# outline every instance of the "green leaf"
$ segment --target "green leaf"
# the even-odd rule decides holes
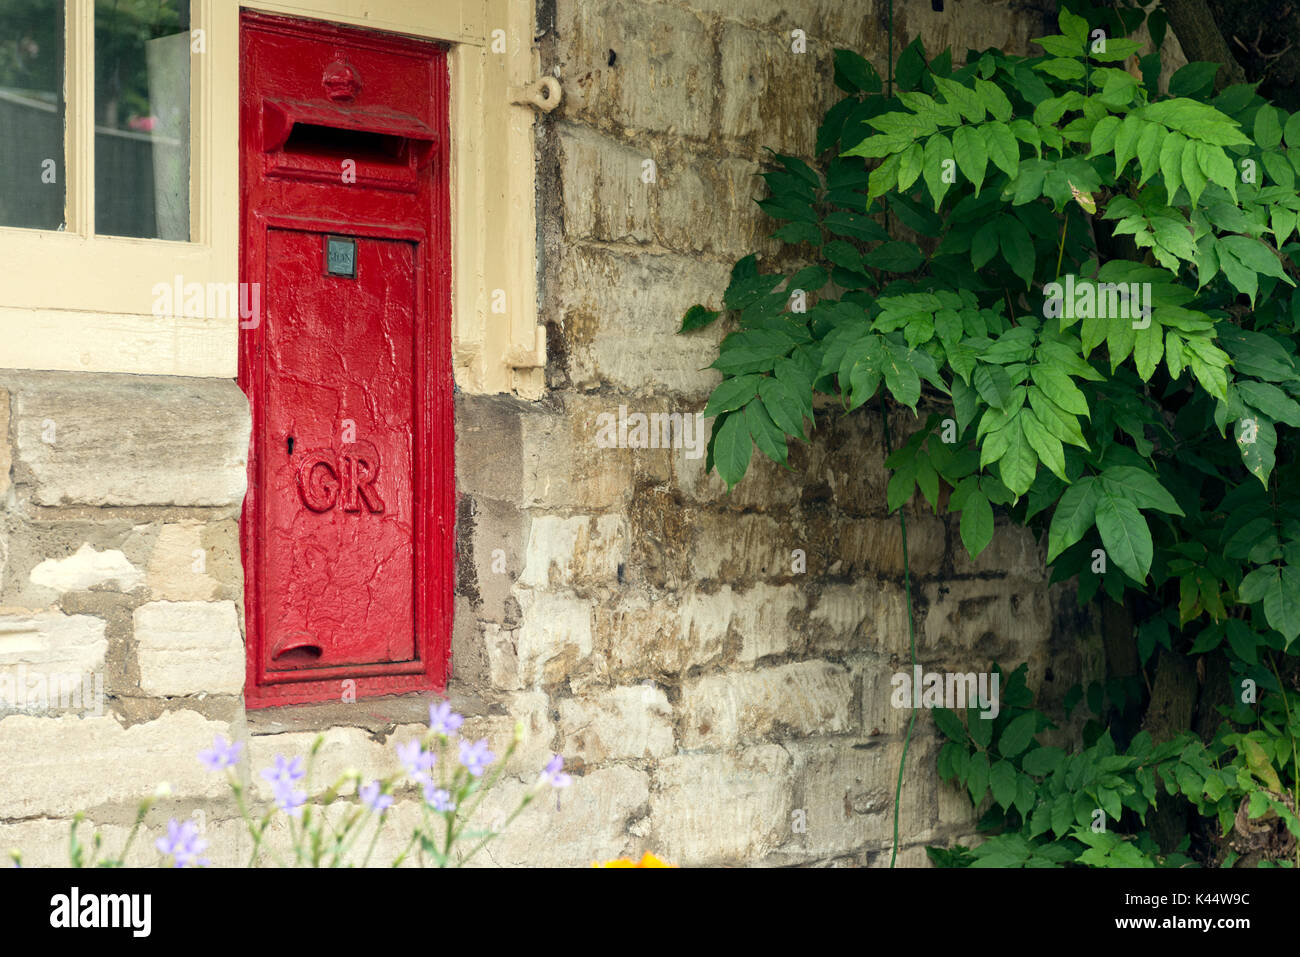
[[[919,376],[909,360],[908,349],[891,341],[886,342],[886,354],[882,367],[886,384],[896,401],[915,410],[915,406],[920,397],[921,387]]]
[[[954,130],[952,136],[952,145],[959,170],[972,182],[977,196],[983,183],[988,160],[988,153],[984,138],[973,126],[961,126]]]
[[[1159,482],[1154,473],[1132,466],[1113,466],[1106,469],[1100,476],[1106,491],[1115,496],[1128,499],[1140,509],[1148,508],[1180,516],[1185,515],[1173,497]]]
[[[950,741],[964,743],[966,739],[966,732],[965,727],[958,716],[950,709],[940,707],[933,709],[932,713],[937,727]]]
[[[977,751],[971,755],[967,780],[967,787],[973,803],[978,806],[983,801],[988,789],[990,769],[988,754],[983,751]],[[991,725],[991,722],[983,721],[982,725]],[[981,725],[980,721],[976,718],[976,726]]]
[[[991,122],[980,127],[989,159],[1000,169],[1010,177],[1014,178],[1018,170],[1020,160],[1018,142],[1008,125],[1002,122]]]
[[[803,404],[789,384],[776,378],[763,377],[758,384],[758,392],[768,413],[775,424],[786,434],[802,438],[804,434],[803,413]]]
[[[1145,582],[1153,557],[1153,545],[1148,524],[1135,505],[1127,499],[1113,494],[1104,487],[1097,500],[1095,519],[1108,559],[1137,582]]]
[[[1027,289],[1032,285],[1035,265],[1035,253],[1032,240],[1026,228],[1014,217],[1004,216],[998,222],[999,241],[1003,256],[1017,276],[1026,282]]]
[[[706,309],[703,305],[694,305],[688,309],[683,318],[678,333],[685,333],[707,326],[719,317],[720,312]]]
[[[897,179],[897,189],[904,192],[908,190],[921,174],[923,162],[923,147],[918,143],[913,143],[900,155]]]
[[[746,405],[744,411],[745,421],[754,443],[765,456],[774,461],[784,464],[788,458],[788,446],[785,434],[781,430],[773,421],[760,398],[755,398]]]
[[[988,499],[982,492],[975,491],[968,496],[961,510],[960,533],[963,542],[972,560],[978,557],[991,541],[994,533],[994,515]]]
[[[1013,719],[1006,727],[999,738],[997,746],[1000,754],[1005,758],[1011,758],[1016,756],[1026,749],[1033,740],[1037,725],[1036,713],[1030,712]]]
[[[1183,183],[1182,172],[1183,152],[1188,141],[1181,133],[1171,132],[1163,140],[1159,160],[1159,166],[1165,182],[1168,204],[1173,205],[1175,194]]]
[[[1017,772],[1013,764],[1005,760],[999,760],[990,768],[989,781],[995,801],[1005,809],[1008,809],[1015,799],[1017,790],[1016,783]]]
[[[1282,567],[1280,577],[1276,588],[1269,591],[1264,597],[1264,609],[1269,625],[1281,633],[1289,646],[1300,633],[1300,568],[1287,565]]]
[[[1183,184],[1187,190],[1192,205],[1196,206],[1207,183],[1207,179],[1198,162],[1196,144],[1188,143],[1183,150],[1180,162],[1180,170]]]
[[[1187,64],[1173,73],[1169,82],[1169,94],[1174,97],[1196,97],[1208,94],[1212,91],[1214,80],[1220,66],[1218,62],[1196,61]]]
[[[1120,116],[1108,115],[1097,122],[1092,131],[1090,141],[1091,150],[1089,156],[1112,152],[1121,122]]]
[[[1277,147],[1281,141],[1283,134],[1283,128],[1280,118],[1283,114],[1275,108],[1266,104],[1260,107],[1256,114],[1254,125],[1254,137],[1258,145],[1264,150],[1271,150]]]
[[[1267,383],[1244,380],[1236,382],[1237,391],[1246,403],[1263,413],[1275,422],[1281,422],[1290,426],[1300,428],[1300,404],[1289,397],[1277,386]]]
[[[999,473],[1002,481],[1013,494],[1018,497],[1028,491],[1035,478],[1038,460],[1034,449],[1025,434],[1021,419],[1022,415],[1018,415],[1002,430],[1007,436],[1007,451],[998,461]],[[1023,415],[1033,415],[1025,410]]]
[[[864,263],[869,266],[893,273],[907,273],[919,268],[924,260],[920,249],[913,243],[902,241],[892,241],[882,244],[862,257]]]
[[[1101,484],[1092,477],[1084,477],[1073,484],[1062,494],[1053,516],[1049,532],[1047,560],[1049,564],[1066,549],[1078,542],[1094,524],[1097,505],[1100,499]]]
[[[715,388],[704,408],[703,415],[707,418],[713,417],[721,413],[740,409],[758,394],[759,382],[765,378],[757,374],[749,374],[725,379]]]
[[[933,199],[935,211],[939,209],[943,198],[950,187],[950,171],[954,162],[952,145],[948,138],[942,134],[933,134],[926,142],[923,155],[923,173],[926,184]]]
[[[1163,355],[1163,329],[1156,322],[1150,322],[1143,328],[1135,329],[1134,358],[1138,374],[1144,382],[1150,380]]]
[[[1275,464],[1275,453],[1277,438],[1275,427],[1266,418],[1253,417],[1253,441],[1245,441],[1251,436],[1246,420],[1239,421],[1235,429],[1237,441],[1243,464],[1267,489],[1269,477]]]
[[[727,484],[729,489],[739,482],[746,472],[752,453],[753,446],[748,425],[743,414],[731,411],[723,419],[715,420],[713,451],[713,461],[718,474]]]
[[[1018,416],[1025,437],[1040,461],[1059,478],[1063,481],[1068,481],[1065,469],[1064,449],[1061,442],[1039,419],[1032,409],[1024,409]]]
[[[1011,118],[1013,111],[1012,105],[1006,95],[997,84],[983,79],[975,79],[975,85],[976,91],[984,106],[997,122],[1004,123]]]
[[[859,92],[873,94],[881,92],[882,86],[881,78],[871,63],[855,52],[845,49],[836,49],[833,54],[834,80],[836,86],[848,93]]]
[[[1012,387],[1010,379],[1005,370],[1000,366],[981,363],[973,373],[972,384],[982,399],[987,403],[997,409],[1004,409],[1011,395]]]
[[[1063,371],[1058,364],[1039,362],[1030,367],[1030,375],[1034,383],[1042,390],[1044,394],[1064,410],[1077,415],[1088,416],[1090,412],[1086,398],[1067,372]]]
[[[1237,171],[1222,147],[1199,142],[1196,146],[1196,152],[1200,168],[1208,180],[1226,188],[1236,202]]]
[[[1061,747],[1045,746],[1036,748],[1026,754],[1022,761],[1022,768],[1025,772],[1038,777],[1043,777],[1058,771],[1064,762],[1065,754]]]

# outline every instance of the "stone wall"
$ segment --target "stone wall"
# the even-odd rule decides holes
[[[910,668],[900,525],[885,509],[881,424],[867,408],[847,417],[825,409],[812,444],[795,449],[790,472],[761,461],[731,494],[690,449],[604,448],[596,438],[602,414],[668,412],[694,417],[717,377],[707,368],[721,331],[675,336],[681,313],[693,302],[718,303],[732,262],[749,251],[774,252],[756,205],[766,148],[808,156],[819,116],[833,100],[831,49],[846,44],[884,64],[885,4],[835,0],[561,0],[538,9],[543,65],[564,80],[566,102],[538,126],[540,300],[549,335],[548,394],[539,402],[459,394],[456,418],[459,556],[450,700],[469,717],[463,733],[488,737],[500,753],[520,721],[526,738],[484,810],[490,823],[507,810],[553,751],[563,754],[575,780],[557,799],[528,809],[482,863],[575,865],[650,849],[680,864],[888,864],[894,787],[909,712],[889,706],[890,676]],[[19,845],[32,865],[63,861],[68,816],[80,809],[114,841],[126,832],[137,800],[164,779],[171,787],[149,824],[191,815],[203,825],[215,863],[241,863],[250,849],[221,783],[194,760],[217,732],[247,743],[255,770],[325,734],[319,781],[353,767],[370,776],[396,771],[393,744],[419,733],[427,695],[245,712],[238,515],[244,489],[249,410],[234,382],[64,373],[0,372],[0,492],[7,506],[0,534],[0,675],[23,668],[100,676],[106,698],[101,714],[52,707],[0,718],[0,847]],[[914,501],[906,512],[919,659],[927,670],[972,671],[1029,661],[1031,684],[1056,698],[1088,668],[1096,645],[1069,596],[1045,585],[1042,552],[1029,535],[1004,527],[976,564],[961,552],[955,525]],[[934,724],[924,711],[918,720],[901,803],[902,864],[924,865],[923,845],[969,836],[975,818],[960,795],[936,782]],[[896,46],[921,31],[930,49],[999,46],[1016,51],[1044,29],[1034,10],[964,0],[934,14],[927,3],[897,3]],[[413,792],[398,802],[392,836],[419,814]],[[916,425],[907,412],[890,423],[896,444]],[[805,31],[806,53],[792,52],[793,30]],[[138,861],[152,861],[151,841],[140,841]]]

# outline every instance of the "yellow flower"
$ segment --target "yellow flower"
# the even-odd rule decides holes
[[[635,862],[628,858],[620,858],[604,862],[594,862],[592,867],[619,868],[668,868],[677,866],[663,861],[651,853],[647,851],[640,860]]]

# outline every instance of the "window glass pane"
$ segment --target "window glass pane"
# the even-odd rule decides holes
[[[190,122],[190,0],[95,0],[95,231],[100,234],[179,240],[189,240]]]
[[[64,116],[64,0],[1,0],[0,5],[0,172],[0,225],[60,230],[65,223]]]

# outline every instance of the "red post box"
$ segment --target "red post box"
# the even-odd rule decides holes
[[[241,15],[241,282],[255,284],[259,311],[241,321],[239,378],[250,401],[253,426],[241,536],[246,585],[247,703],[252,707],[439,688],[445,684],[449,651],[454,550],[453,407],[450,350],[450,255],[447,132],[448,81],[445,50],[434,44],[378,33],[246,12]]]

